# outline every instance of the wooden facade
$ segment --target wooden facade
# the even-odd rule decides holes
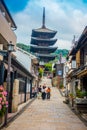
[[[87,112],[86,107],[87,109],[87,101],[86,101],[87,99],[84,98],[85,97],[87,98],[87,27],[85,27],[85,28],[77,42],[77,43],[70,52],[69,54],[69,58],[71,55],[72,59],[71,57],[71,63],[73,59],[73,56],[75,61],[76,61],[76,68],[72,69],[72,72],[70,76],[69,73],[71,71],[69,71],[67,76],[70,78],[70,81],[68,81],[68,86],[70,83],[71,90],[70,92],[74,95],[75,99],[75,109],[81,112]],[[79,96],[78,94],[79,91]]]

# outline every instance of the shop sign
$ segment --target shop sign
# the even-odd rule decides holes
[[[62,70],[58,70],[58,75],[61,76],[62,74]]]

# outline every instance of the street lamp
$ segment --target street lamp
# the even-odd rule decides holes
[[[10,85],[10,74],[11,60],[11,52],[15,51],[14,50],[14,46],[10,40],[10,43],[8,45],[8,52],[7,50],[8,56],[8,64],[7,77],[7,85],[6,89],[8,94],[7,95],[7,99],[9,105],[9,99]],[[8,111],[8,107],[7,107],[5,115],[5,123],[3,124],[7,125],[7,121]]]
[[[8,51],[12,52],[13,50],[14,52],[14,46],[10,40],[10,43],[8,45]]]

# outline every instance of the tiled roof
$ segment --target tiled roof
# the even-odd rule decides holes
[[[47,42],[51,41],[49,42],[53,41],[57,41],[57,39],[53,39],[49,38],[45,39],[47,38],[43,39],[45,38],[34,37],[31,37],[32,40],[45,41],[49,41]]]
[[[40,28],[36,29],[33,29],[33,31],[40,32],[44,32],[47,33],[45,32],[50,33],[56,33],[58,31],[51,30],[47,28]]]

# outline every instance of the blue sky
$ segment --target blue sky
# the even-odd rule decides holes
[[[29,1],[30,0],[4,0],[6,4],[7,4],[10,11],[16,13],[20,11],[24,10],[24,9]]]
[[[56,46],[58,46],[58,48],[66,49],[70,49],[72,45],[71,45],[74,34],[76,36],[76,40],[78,40],[79,37],[87,24],[87,0],[4,0],[15,22],[17,26],[17,30],[15,32],[17,36],[17,42],[20,42],[29,45],[30,42],[32,29],[41,27],[42,23],[42,15],[43,7],[45,7],[46,11],[46,27],[50,28],[48,29],[56,30],[57,32],[56,36],[54,37],[58,39],[58,40],[55,45]]]

